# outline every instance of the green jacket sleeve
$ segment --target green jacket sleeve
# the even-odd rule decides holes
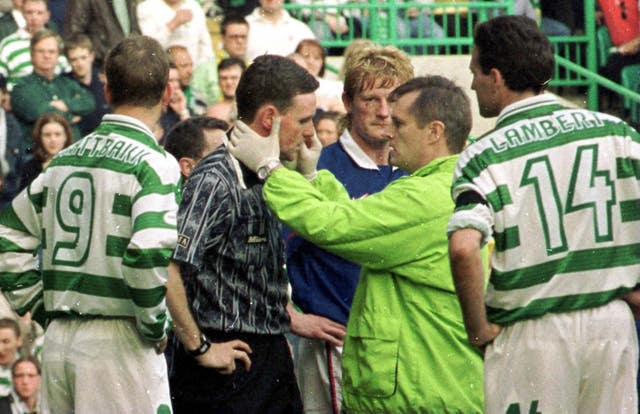
[[[419,258],[424,257],[424,250],[431,243],[435,246],[440,246],[447,235],[428,231],[434,221],[440,226],[447,222],[453,208],[449,194],[451,175],[442,174],[430,183],[423,177],[406,177],[395,181],[380,192],[358,200],[349,200],[344,189],[342,195],[336,187],[334,177],[332,182],[325,171],[321,171],[313,186],[297,173],[281,168],[274,172],[265,184],[263,191],[266,202],[279,218],[301,236],[322,248],[371,269],[390,269],[401,266],[421,266]],[[418,238],[421,243],[411,243]],[[435,185],[443,188],[428,188]],[[405,274],[416,272],[401,272]]]

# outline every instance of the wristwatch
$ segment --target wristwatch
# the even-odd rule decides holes
[[[263,181],[272,173],[275,168],[282,166],[280,160],[270,160],[267,164],[258,168],[257,172],[256,172],[259,179]]]
[[[211,343],[204,333],[201,333],[200,338],[201,343],[200,344],[195,350],[187,350],[187,351],[191,356],[196,357],[206,353],[211,346]]]

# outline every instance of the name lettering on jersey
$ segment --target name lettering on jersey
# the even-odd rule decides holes
[[[604,121],[595,112],[577,111],[563,111],[557,115],[529,120],[519,122],[512,127],[506,128],[502,130],[503,136],[499,138],[495,137],[490,138],[491,145],[496,153],[500,152],[533,142],[548,140],[553,138],[559,134],[579,130],[596,127],[604,125]]]
[[[178,236],[177,245],[184,248],[188,248],[190,242],[190,238],[184,235],[180,234]]]
[[[127,142],[121,139],[115,139],[97,135],[85,137],[77,146],[71,147],[67,150],[60,153],[59,156],[79,156],[93,158],[108,158],[133,165],[138,164],[140,160],[151,153],[141,145],[137,145],[131,142]]]

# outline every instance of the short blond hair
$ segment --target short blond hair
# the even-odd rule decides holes
[[[346,63],[344,85],[344,95],[349,102],[353,102],[356,95],[361,92],[375,87],[388,88],[402,84],[414,78],[414,69],[409,57],[406,53],[393,46],[387,46],[373,45],[362,48],[354,52]],[[351,117],[348,113],[343,119],[340,126],[349,129],[351,125]]]

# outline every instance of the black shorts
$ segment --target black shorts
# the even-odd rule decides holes
[[[294,373],[291,352],[284,335],[270,335],[227,333],[204,330],[212,342],[224,342],[238,338],[249,344],[253,352],[250,356],[252,363],[251,369],[247,372],[242,363],[238,363],[236,371],[230,375],[223,375],[214,370],[201,367],[192,356],[188,355],[181,345],[174,346],[172,352],[170,386],[174,414],[215,413],[274,413],[302,413],[302,403]]]

